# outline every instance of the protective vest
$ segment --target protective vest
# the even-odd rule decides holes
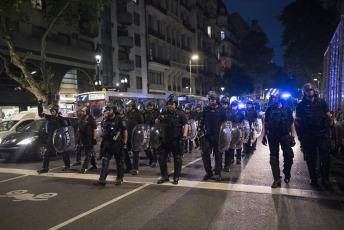
[[[207,132],[219,132],[220,127],[223,121],[223,114],[226,112],[220,107],[214,108],[210,106],[208,106],[204,111],[204,118],[205,128]]]
[[[196,112],[195,111],[194,116],[195,121],[200,121],[200,120],[202,116],[202,112],[198,112],[200,113]]]
[[[172,113],[169,111],[165,111],[161,114],[165,117],[161,120],[161,134],[164,140],[165,139],[171,138],[172,139],[177,138],[181,138],[182,136],[182,129],[184,125],[183,122],[182,117],[185,116],[184,112],[178,109],[176,109],[176,111]]]
[[[145,124],[150,124],[148,125],[153,126],[155,124],[155,120],[158,118],[159,114],[160,113],[156,110],[150,111],[148,110],[144,115]]]
[[[269,118],[268,123],[268,127],[269,133],[278,134],[282,134],[280,135],[287,134],[291,131],[291,124],[288,117],[288,110],[286,106],[284,105],[280,108],[278,108],[274,105],[270,106],[271,109]]]
[[[119,142],[117,141],[122,141],[124,128],[126,125],[124,120],[117,116],[116,115],[114,119],[112,119],[108,117],[102,122],[103,134],[103,138],[106,140],[110,141],[114,141]]]
[[[246,119],[249,121],[250,125],[257,119],[258,115],[256,111],[254,110],[246,110]]]
[[[313,103],[307,103],[304,108],[303,115],[303,125],[306,130],[317,131],[317,132],[324,131],[326,130],[327,126],[326,118],[325,113],[323,109],[322,103],[315,102]]]
[[[131,112],[127,114],[127,125],[128,135],[130,135],[131,136],[133,128],[138,124],[142,124],[144,123],[143,118],[141,114],[138,110],[133,111],[135,112]]]
[[[87,119],[81,118],[79,121],[79,128],[82,133],[83,134],[87,135],[91,135],[93,134],[93,130],[95,126],[96,127],[94,118],[91,116],[90,115]]]
[[[61,116],[57,116],[47,115],[45,116],[48,121],[47,125],[47,129],[46,130],[49,136],[49,139],[51,139],[55,130],[63,127],[67,125],[63,118]]]

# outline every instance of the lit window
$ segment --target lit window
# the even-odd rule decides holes
[[[221,31],[221,40],[224,40],[225,38],[225,32],[223,31]]]
[[[211,26],[208,26],[207,31],[210,38],[211,36]]]

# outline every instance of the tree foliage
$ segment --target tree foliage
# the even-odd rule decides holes
[[[241,95],[246,93],[250,93],[253,91],[254,87],[252,83],[252,79],[247,73],[244,68],[236,66],[231,67],[230,69],[226,68],[225,70],[224,77],[224,84],[225,92],[231,95]]]
[[[4,48],[0,50],[0,56],[4,63],[6,74],[11,78],[15,80],[22,85],[22,87],[28,90],[35,95],[38,100],[42,100],[46,105],[49,92],[50,80],[54,75],[46,64],[46,49],[47,37],[56,27],[61,26],[69,29],[70,32],[79,32],[87,29],[93,24],[97,23],[97,16],[101,5],[106,4],[110,4],[112,0],[58,0],[60,1],[50,0],[44,1],[45,3],[42,10],[38,10],[31,0],[2,0],[0,7],[1,18],[0,37],[0,43]],[[41,14],[44,20],[45,31],[41,39],[41,56],[40,63],[41,79],[35,79],[31,74],[27,65],[26,61],[30,58],[30,54],[24,57],[19,55],[15,50],[16,46],[13,42],[11,36],[11,31],[6,27],[13,21],[28,21],[30,18],[30,14],[26,12],[31,12],[36,9],[36,14]],[[10,65],[13,65],[21,70],[21,74],[14,74],[11,70]]]
[[[285,71],[296,79],[299,84],[309,81],[318,73],[322,72],[323,55],[326,49],[338,22],[335,17],[335,10],[331,8],[326,9],[322,6],[320,1],[308,0],[296,0],[285,7],[281,14],[277,17],[285,28],[282,34],[282,45],[287,47],[284,55]]]

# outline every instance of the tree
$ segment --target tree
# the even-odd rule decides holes
[[[111,0],[62,0],[58,1],[50,0],[45,1],[45,5],[39,7],[43,7],[41,11],[37,10],[38,6],[32,3],[36,1],[26,0],[2,0],[0,7],[1,18],[0,37],[0,43],[4,48],[0,50],[0,56],[4,63],[6,74],[11,78],[15,80],[22,85],[22,87],[34,94],[38,100],[42,100],[45,105],[47,104],[50,85],[50,80],[54,75],[46,64],[46,53],[47,37],[59,24],[69,28],[72,31],[77,32],[85,29],[97,22],[97,16],[101,5],[111,3]],[[26,61],[30,58],[30,54],[24,57],[20,56],[15,49],[16,47],[12,40],[11,32],[7,27],[10,22],[19,20],[23,21],[27,20],[31,17],[27,12],[31,11],[35,10],[41,14],[46,24],[45,31],[41,38],[41,44],[40,67],[41,75],[40,79],[35,79],[32,75],[27,67]],[[10,63],[21,70],[20,76],[11,72]]]
[[[253,92],[254,87],[253,89],[252,79],[246,72],[242,67],[234,66],[230,69],[226,68],[225,70],[224,77],[224,84],[225,92],[226,92],[231,95],[240,95]]]
[[[320,1],[308,0],[296,0],[285,7],[281,14],[277,17],[285,28],[282,34],[282,45],[287,47],[284,55],[285,71],[291,76],[296,79],[299,84],[312,80],[318,73],[322,72],[323,55],[336,27],[338,21],[336,18],[334,8],[324,9]]]

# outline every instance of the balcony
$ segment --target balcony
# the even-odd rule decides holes
[[[219,54],[222,56],[228,57],[229,56],[229,52],[223,51]]]
[[[182,45],[182,49],[183,49],[189,52],[192,52],[192,49],[190,47],[183,44]]]
[[[120,71],[124,71],[129,72],[134,70],[134,61],[132,60],[119,60],[119,69]]]
[[[194,33],[195,31],[194,27],[193,29],[191,25],[184,20],[183,23],[184,27],[189,30],[189,31]]]
[[[169,66],[171,65],[170,62],[170,60],[164,59],[159,57],[153,56],[152,58],[147,61],[150,62],[154,62]]]
[[[132,48],[133,46],[133,37],[129,36],[118,36],[118,45],[125,48]]]
[[[147,0],[145,1],[146,5],[150,5],[162,12],[162,13],[167,14],[167,10],[157,3],[155,1],[151,0]]]
[[[132,19],[132,14],[128,12],[119,12],[117,15],[117,22],[125,25],[131,25],[133,20]]]
[[[154,30],[155,29],[149,28],[148,29],[148,34],[149,34],[162,40],[165,41],[165,35],[164,35],[159,32]]]

